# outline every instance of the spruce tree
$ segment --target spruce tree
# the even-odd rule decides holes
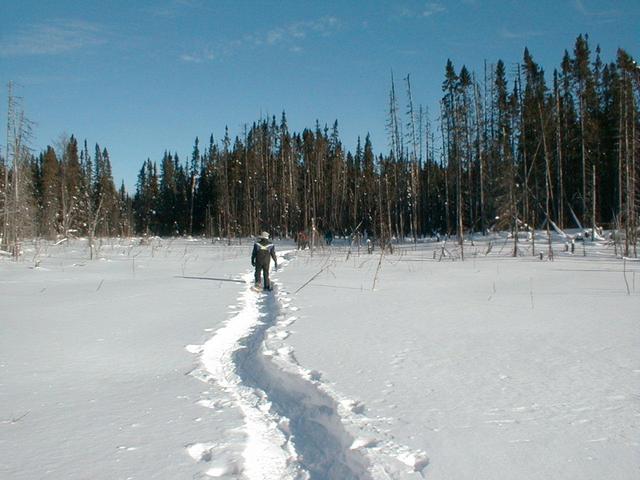
[[[61,190],[60,175],[60,165],[53,147],[48,146],[44,154],[42,162],[42,220],[41,229],[42,235],[46,238],[54,238],[61,230],[61,203],[60,194]]]

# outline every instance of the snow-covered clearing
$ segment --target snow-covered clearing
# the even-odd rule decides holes
[[[184,346],[205,341],[220,325],[244,284],[232,282],[247,265],[245,248],[214,248],[202,242],[154,241],[152,245],[138,247],[134,242],[102,246],[99,260],[90,261],[85,242],[43,248],[38,252],[27,247],[23,262],[1,261],[0,270],[0,478],[23,479],[47,478],[64,479],[189,478],[203,470],[186,453],[186,446],[198,439],[215,439],[235,444],[242,441],[242,434],[217,436],[230,425],[243,423],[238,409],[227,408],[211,392],[214,409],[205,409],[197,403],[209,397],[210,388],[188,375],[196,363]]]
[[[442,257],[441,243],[406,244],[382,256],[340,244],[313,251],[295,251],[288,242],[277,242],[282,268],[273,275],[277,291],[268,295],[250,290],[250,242],[232,246],[201,241],[155,239],[147,246],[135,241],[112,241],[101,247],[99,260],[89,260],[85,242],[27,247],[22,261],[0,260],[0,477],[16,479],[50,478],[135,479],[217,478],[262,479],[568,479],[631,479],[640,476],[640,263],[615,259],[612,248],[604,243],[580,245],[572,255],[557,244],[554,262],[530,256],[530,243],[523,241],[526,256],[511,259],[502,241],[495,242],[488,256],[486,239],[467,246],[465,262]]]

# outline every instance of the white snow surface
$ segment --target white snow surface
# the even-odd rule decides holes
[[[565,251],[562,237],[556,236],[554,261],[549,261],[541,235],[536,235],[536,257],[531,240],[520,241],[520,257],[510,257],[511,241],[499,235],[466,242],[464,262],[452,242],[404,242],[382,256],[339,240],[332,246],[297,252],[289,241],[276,242],[281,269],[273,273],[274,293],[253,292],[249,240],[230,244],[199,239],[105,240],[96,259],[90,261],[86,241],[26,243],[20,261],[0,256],[0,478],[21,479],[308,479],[631,479],[640,478],[640,283],[640,262],[619,259],[606,241],[579,243],[573,254]]]

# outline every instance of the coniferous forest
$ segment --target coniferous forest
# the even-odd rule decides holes
[[[29,149],[30,124],[9,86],[7,142],[0,164],[0,210],[3,216],[2,244],[8,251],[24,238],[65,236],[198,235],[227,238],[251,235],[264,229],[287,238],[312,227],[345,235],[359,230],[382,240],[416,238],[437,234],[453,234],[459,239],[470,232],[485,233],[491,229],[513,231],[529,228],[607,228],[625,231],[626,254],[636,254],[640,189],[636,180],[639,163],[640,67],[622,48],[614,59],[602,59],[599,47],[591,48],[588,36],[580,36],[553,72],[545,71],[526,48],[520,64],[486,63],[482,71],[474,72],[449,60],[444,68],[442,86],[412,85],[410,76],[390,79],[389,95],[386,99],[388,145],[372,145],[368,135],[358,139],[355,151],[345,151],[339,133],[339,124],[314,126],[299,132],[290,131],[285,112],[278,117],[260,119],[233,136],[226,130],[221,138],[195,139],[192,152],[185,159],[168,150],[161,158],[144,160],[139,171],[135,193],[114,185],[109,150],[71,136],[37,154]],[[430,111],[412,101],[416,89],[441,89],[439,111]]]

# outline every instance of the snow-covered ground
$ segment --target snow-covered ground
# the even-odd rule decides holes
[[[277,242],[281,268],[273,276],[277,289],[270,295],[250,290],[250,241],[234,245],[197,240],[109,241],[102,246],[97,260],[90,260],[85,242],[27,245],[21,262],[0,258],[0,478],[139,479],[220,478],[271,479],[634,479],[640,477],[640,263],[617,259],[606,242],[578,244],[573,255],[557,242],[554,262],[532,256],[530,242],[521,243],[523,256],[510,258],[510,244],[498,238],[479,240],[466,246],[464,263],[448,241],[444,257],[441,243],[406,244],[383,256],[338,242],[330,248],[296,251],[289,242]],[[547,251],[538,237],[537,250]]]

